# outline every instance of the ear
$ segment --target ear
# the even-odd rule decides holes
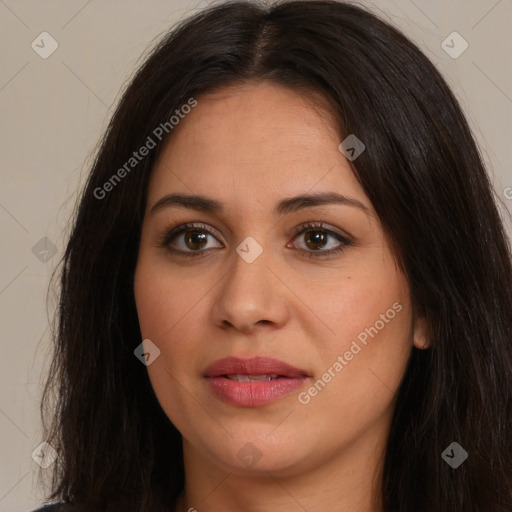
[[[426,319],[424,317],[415,315],[413,323],[413,344],[417,349],[424,350],[430,347],[430,341],[428,336]]]

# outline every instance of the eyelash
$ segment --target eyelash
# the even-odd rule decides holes
[[[301,235],[309,231],[320,231],[337,239],[340,243],[336,248],[325,251],[317,250],[319,251],[299,249],[304,257],[313,258],[322,258],[331,257],[344,251],[346,247],[351,246],[352,242],[347,238],[336,232],[325,227],[322,222],[308,222],[298,227],[295,231],[293,235],[292,241]],[[172,229],[165,232],[158,246],[166,249],[174,254],[187,257],[201,257],[210,250],[184,251],[178,250],[170,248],[170,243],[176,238],[187,231],[194,229],[199,231],[203,231],[214,237],[215,235],[210,228],[204,224],[191,223],[187,223]]]

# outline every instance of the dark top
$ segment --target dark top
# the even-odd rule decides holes
[[[91,506],[83,505],[77,505],[62,503],[57,503],[55,504],[47,505],[37,509],[31,512],[101,512],[105,509],[97,507],[90,505]],[[125,509],[122,505],[119,507],[114,509],[110,508],[108,510],[119,510],[121,511]]]
[[[79,505],[67,504],[62,502],[57,504],[45,505],[31,512],[103,512],[104,508],[92,505],[85,505],[83,504]],[[122,505],[118,505],[117,508],[109,508],[108,511],[123,511],[127,509]]]
[[[61,503],[55,503],[57,504],[46,505],[31,512],[97,512],[101,509],[94,507],[93,508],[89,507],[84,508],[83,509],[84,505],[80,506],[75,506],[71,504]]]
[[[94,508],[95,509],[88,508],[86,509],[74,506],[70,504],[62,503],[58,503],[56,504],[46,505],[31,512],[94,512],[98,509]]]

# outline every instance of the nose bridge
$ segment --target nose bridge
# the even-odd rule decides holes
[[[271,266],[271,251],[266,249],[254,237],[246,237],[236,248],[233,252],[229,270],[225,276],[216,301],[213,312],[216,323],[229,324],[241,330],[249,330],[257,323],[272,323],[280,326],[286,319],[288,311],[283,288],[268,267]]]
[[[271,283],[269,283],[269,272],[267,267],[269,256],[269,251],[264,249],[262,244],[258,243],[254,237],[247,237],[236,247],[235,252],[232,256],[231,268],[226,277],[227,281],[226,285],[228,294],[232,295],[237,301],[244,301],[247,305],[252,304],[252,307],[256,307],[258,303],[267,297]]]

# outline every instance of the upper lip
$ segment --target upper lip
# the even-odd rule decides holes
[[[279,360],[271,358],[258,356],[244,359],[236,357],[229,357],[217,360],[206,368],[204,372],[204,377],[216,377],[233,374],[252,375],[272,374],[292,378],[301,378],[310,376],[306,371],[295,367]]]

